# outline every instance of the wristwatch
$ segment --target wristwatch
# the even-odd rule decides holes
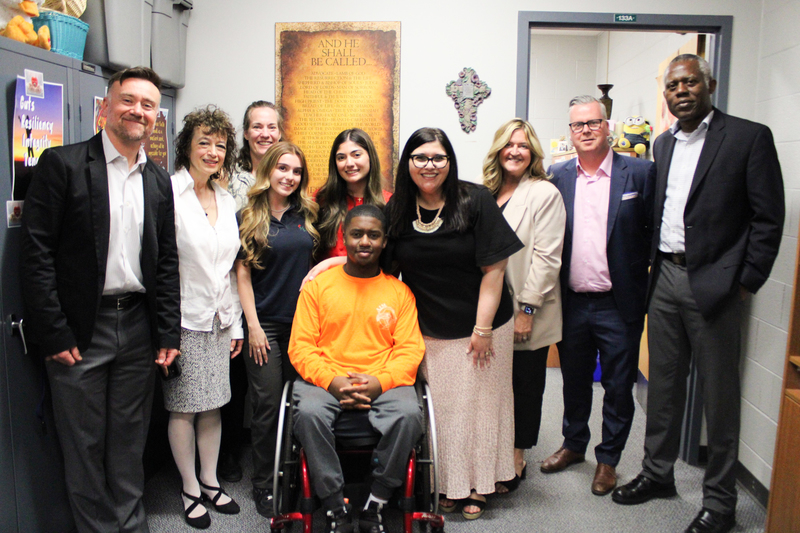
[[[536,314],[537,309],[533,307],[526,304],[523,304],[522,309],[521,309],[524,314],[528,315],[532,315]]]

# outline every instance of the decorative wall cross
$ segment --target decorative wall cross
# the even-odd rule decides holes
[[[481,80],[474,69],[466,67],[459,72],[458,79],[450,82],[446,87],[446,94],[453,99],[455,108],[457,109],[462,130],[468,134],[476,129],[477,123],[477,108],[491,94],[491,90],[487,83]]]

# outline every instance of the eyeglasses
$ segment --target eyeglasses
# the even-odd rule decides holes
[[[585,122],[575,122],[569,123],[569,126],[574,133],[582,133],[584,126],[588,126],[591,131],[596,131],[600,129],[604,119],[595,119]]]
[[[444,168],[448,162],[449,156],[437,154],[432,157],[428,157],[422,154],[412,154],[410,158],[416,168],[423,168],[427,165],[430,160],[435,168]]]

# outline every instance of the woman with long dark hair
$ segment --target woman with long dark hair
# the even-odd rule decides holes
[[[462,514],[467,520],[482,516],[488,494],[495,492],[495,483],[514,478],[513,444],[513,400],[511,394],[513,335],[513,304],[503,280],[508,257],[523,247],[505,220],[489,190],[484,187],[459,180],[456,157],[449,139],[441,129],[423,128],[413,133],[405,145],[399,164],[394,195],[386,206],[390,242],[386,255],[389,269],[400,274],[416,297],[421,330],[425,338],[426,355],[420,368],[430,384],[434,398],[439,442],[441,508],[448,512],[454,510],[458,500],[463,500]]]

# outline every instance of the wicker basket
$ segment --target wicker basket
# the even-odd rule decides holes
[[[82,60],[84,51],[87,33],[89,25],[75,17],[63,14],[59,12],[42,10],[39,16],[32,19],[35,31],[44,25],[48,25],[51,36],[51,50],[62,55]]]
[[[45,0],[42,7],[47,10],[52,10],[78,18],[83,14],[87,5],[87,0]]]

